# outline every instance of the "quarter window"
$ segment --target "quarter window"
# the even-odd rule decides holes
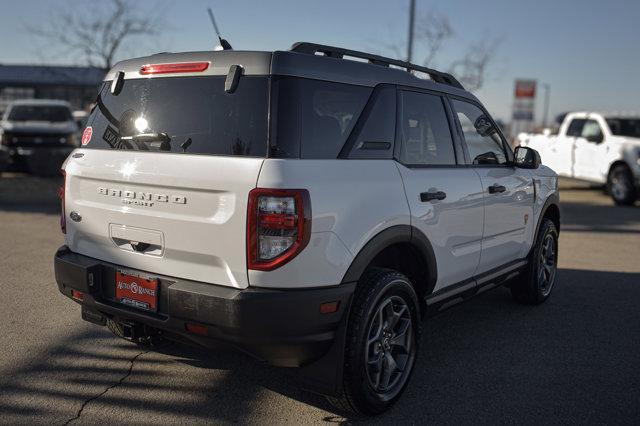
[[[505,145],[499,133],[488,116],[477,106],[467,102],[457,100],[453,100],[453,105],[464,136],[464,141],[468,149],[471,160],[474,165],[498,165],[507,163],[507,157],[505,149]]]
[[[371,105],[366,108],[370,108],[365,121],[362,125],[358,125],[354,131],[355,141],[349,157],[353,159],[390,159],[393,155],[393,145],[395,137],[396,109],[396,88],[387,86],[380,89],[373,95],[370,101]],[[360,121],[366,118],[364,114]]]
[[[438,96],[422,93],[407,91],[402,91],[402,110],[400,128],[402,139],[399,159],[403,164],[412,165],[455,165],[456,161],[451,133],[442,98]]]
[[[286,77],[278,80],[276,84],[277,100],[277,116],[275,146],[272,146],[272,156],[277,157],[319,159],[335,159],[349,136],[372,92],[371,88],[346,84],[299,78]]]

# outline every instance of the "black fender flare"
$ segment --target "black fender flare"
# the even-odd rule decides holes
[[[541,224],[546,212],[551,205],[557,206],[559,213],[559,217],[561,218],[560,200],[558,194],[555,192],[548,196],[540,211],[539,217],[538,217],[534,235],[534,238],[536,238],[538,234]],[[557,232],[560,233],[560,226],[558,226]]]
[[[418,252],[423,258],[427,266],[427,271],[425,271],[427,278],[428,295],[432,290],[437,280],[437,263],[434,251],[432,245],[424,233],[415,227],[408,225],[394,225],[380,232],[369,240],[355,257],[342,279],[342,283],[352,283],[358,281],[368,266],[378,254],[388,247],[398,243],[410,243]]]

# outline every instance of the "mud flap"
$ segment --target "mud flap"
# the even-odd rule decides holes
[[[343,317],[336,331],[335,338],[328,352],[320,359],[300,368],[300,373],[301,385],[305,390],[327,396],[334,397],[338,397],[342,394],[343,384],[344,362],[344,354],[346,342],[346,334],[351,304],[351,297],[349,300],[349,308]]]

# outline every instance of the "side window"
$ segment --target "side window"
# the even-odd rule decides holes
[[[580,137],[582,134],[583,129],[586,122],[586,120],[584,119],[573,119],[569,125],[566,135],[568,136],[575,137]]]
[[[594,120],[586,120],[582,129],[581,136],[591,142],[598,143],[603,142],[603,133],[601,128],[598,122]]]
[[[350,134],[372,92],[373,88],[339,83],[291,77],[283,77],[276,82],[277,100],[276,146],[272,148],[277,156],[321,159],[336,158]]]
[[[363,124],[359,124],[353,132],[358,134],[353,136],[355,140],[348,158],[353,159],[391,159],[393,156],[393,144],[395,137],[396,109],[396,91],[395,87],[386,86],[374,93],[371,100],[371,104],[366,107],[365,112],[369,110],[366,120]]]
[[[473,164],[476,165],[487,165],[506,164],[507,158],[504,143],[499,133],[487,115],[478,107],[468,102],[453,99],[452,103],[460,124],[464,137],[464,141],[466,145]]]
[[[443,100],[440,96],[408,91],[402,91],[402,110],[400,127],[401,137],[401,145],[399,159],[403,164],[412,165],[455,165],[456,161],[452,138],[446,113],[444,107]]]

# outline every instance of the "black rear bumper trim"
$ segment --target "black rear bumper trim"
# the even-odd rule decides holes
[[[355,283],[348,283],[326,288],[300,289],[272,289],[256,288],[238,289],[162,276],[158,276],[160,288],[157,313],[150,313],[129,308],[116,302],[113,296],[116,265],[72,252],[65,245],[56,252],[54,262],[56,279],[60,292],[71,298],[72,289],[85,293],[84,300],[78,302],[88,309],[120,321],[133,321],[165,332],[169,335],[176,334],[202,346],[215,346],[215,340],[227,342],[252,355],[273,365],[286,366],[302,366],[321,358],[331,347],[337,330],[348,310]],[[188,333],[185,328],[186,323],[196,323],[207,327],[207,337]],[[340,301],[338,312],[320,315],[320,303]]]

